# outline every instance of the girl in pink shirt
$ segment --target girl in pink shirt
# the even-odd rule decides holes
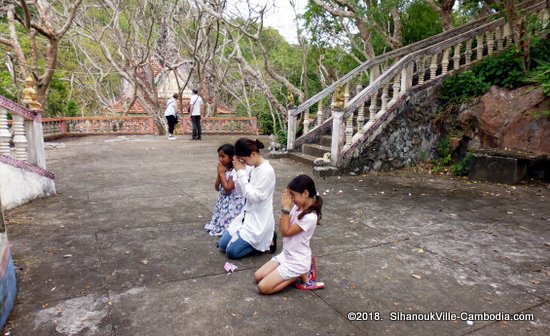
[[[282,211],[279,223],[279,231],[283,238],[283,245],[282,252],[263,265],[255,274],[255,279],[258,284],[258,289],[261,294],[272,294],[280,291],[294,283],[297,288],[305,290],[319,289],[324,288],[324,283],[316,280],[316,272],[315,261],[311,254],[310,240],[321,217],[322,199],[318,194],[313,180],[307,175],[299,175],[292,180],[282,194],[281,199]]]

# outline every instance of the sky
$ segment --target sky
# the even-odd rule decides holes
[[[295,18],[294,12],[288,0],[249,0],[252,5],[260,8],[263,6],[267,6],[267,10],[264,19],[264,26],[271,27],[277,29],[286,40],[291,43],[297,44],[296,27],[294,20]],[[240,12],[244,14],[248,13],[248,8],[246,4],[246,0],[229,0],[228,2],[229,6],[235,6]],[[301,14],[307,4],[308,0],[291,0],[295,3],[298,13]]]

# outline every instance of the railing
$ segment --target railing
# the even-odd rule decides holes
[[[46,165],[44,147],[43,132],[41,120],[41,110],[31,110],[21,106],[0,95],[0,154],[13,159],[29,163],[45,169]],[[10,133],[7,117],[8,113],[12,116],[12,128]],[[15,148],[13,153],[11,152],[10,145],[12,140]]]
[[[70,136],[98,135],[131,134],[139,135],[142,134],[155,134],[156,130],[153,117],[143,116],[138,117],[124,116],[118,117],[77,117],[55,118],[43,118],[44,137],[48,138]]]
[[[149,116],[123,116],[119,117],[87,117],[43,118],[44,138],[57,138],[67,136],[106,135],[154,135],[158,134],[157,128],[153,117]],[[231,133],[258,134],[257,121],[255,117],[207,117],[201,119],[202,131],[205,134],[224,134]],[[186,134],[192,131],[191,117],[184,117],[180,119],[181,126],[178,124],[175,130],[175,134]]]
[[[402,103],[402,99],[412,88],[420,86],[447,75],[448,73],[468,66],[509,46],[511,42],[511,29],[502,17],[496,20],[493,17],[482,19],[483,24],[479,27],[480,21],[468,25],[467,29],[459,28],[396,51],[378,57],[361,65],[337,82],[293,110],[289,111],[287,148],[292,149],[313,139],[332,126],[331,163],[336,166],[342,165],[342,160],[358,154],[352,152],[356,145],[379,132],[379,128],[388,118],[387,111]],[[523,5],[524,13],[536,13],[544,26],[548,21],[548,12],[544,1],[532,1]],[[323,113],[323,99],[328,98],[341,85],[344,85],[343,99],[343,107],[338,107],[336,94],[332,96],[331,117],[325,120]],[[297,121],[299,113],[304,113],[303,136],[295,140]],[[351,80],[360,80],[364,72],[369,73],[370,83],[364,90],[360,83],[353,88]],[[313,122],[309,119],[308,108],[318,103],[316,119],[312,120],[317,126],[310,130],[309,125]],[[358,93],[350,100],[353,89]],[[433,45],[425,47],[429,41]]]

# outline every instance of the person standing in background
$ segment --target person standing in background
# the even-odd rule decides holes
[[[202,98],[198,94],[198,89],[192,89],[193,95],[191,96],[189,104],[190,104],[189,112],[190,112],[192,123],[192,140],[201,140],[201,116],[202,112],[203,102]]]
[[[168,139],[171,140],[176,140],[176,137],[172,134],[174,134],[174,128],[178,121],[177,118],[177,100],[179,96],[178,93],[175,93],[172,98],[168,99],[166,106],[165,112],[164,114],[166,118],[168,126]]]

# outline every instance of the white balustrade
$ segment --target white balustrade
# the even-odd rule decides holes
[[[304,118],[303,125],[304,125],[303,129],[303,133],[305,134],[309,133],[309,124],[310,126],[309,112],[307,109],[304,113]]]
[[[365,103],[361,103],[358,109],[357,124],[357,126],[359,131],[363,128],[365,119],[364,116]],[[356,91],[358,95],[364,87],[360,84],[359,83],[356,87]]]
[[[391,100],[392,102],[398,99],[400,95],[401,89],[401,73],[396,74],[394,77],[392,88],[392,98]]]
[[[11,134],[9,131],[7,121],[7,113],[8,111],[4,108],[0,106],[0,155],[4,155],[9,156],[10,154],[10,145],[9,143],[11,138]]]
[[[432,80],[436,78],[436,73],[438,65],[437,63],[438,61],[438,54],[436,53],[432,55],[430,65],[430,80]]]
[[[483,54],[483,34],[481,34],[476,37],[476,61],[480,60],[482,58]]]
[[[469,65],[471,63],[472,59],[471,60],[472,54],[472,43],[473,43],[472,39],[468,39],[466,42],[465,59],[466,59],[465,64],[465,65]]]
[[[486,33],[487,47],[488,51],[488,55],[493,55],[494,53],[494,37],[495,31],[490,31]]]
[[[448,48],[444,50],[441,65],[442,63],[442,75],[446,75],[448,71],[449,59],[449,57],[450,49]]]
[[[296,116],[293,115],[294,109],[289,109],[288,111],[288,115],[287,136],[287,149],[290,150],[294,149],[294,145],[296,137]]]
[[[25,136],[24,117],[18,114],[13,114],[13,125],[14,135],[13,140],[15,147],[15,158],[22,161],[27,161],[27,140]]]
[[[460,61],[461,43],[458,44],[454,46],[453,63],[453,70],[457,70],[460,66]]]
[[[317,125],[321,125],[322,124],[324,120],[323,115],[323,101],[322,99],[318,102],[317,109]]]
[[[503,32],[502,27],[497,27],[495,31],[496,49],[498,51],[502,50],[503,48]]]

